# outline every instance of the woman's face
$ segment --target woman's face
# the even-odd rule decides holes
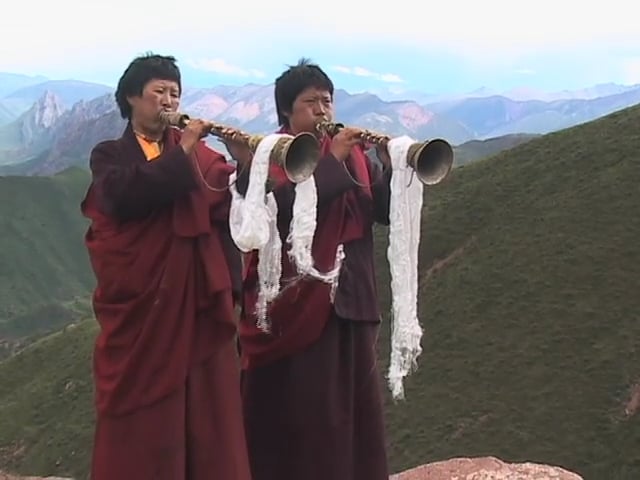
[[[154,133],[162,132],[164,129],[164,125],[159,118],[159,114],[163,111],[177,111],[180,103],[180,87],[176,82],[168,80],[153,79],[145,85],[140,96],[127,97],[132,111],[131,118],[132,124],[145,132]]]
[[[302,132],[315,133],[315,128],[316,124],[323,120],[333,121],[333,106],[332,97],[329,91],[324,90],[313,87],[309,87],[301,92],[293,103],[291,110],[287,115],[289,122],[291,133],[295,135]]]

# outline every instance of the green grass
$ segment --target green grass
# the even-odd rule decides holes
[[[33,343],[20,353],[0,363],[0,465],[3,470],[22,471],[26,474],[35,474],[56,471],[79,478],[87,473],[90,463],[90,452],[93,432],[91,426],[93,416],[92,405],[93,385],[91,381],[90,358],[96,323],[92,321],[84,321]]]
[[[455,166],[465,165],[474,161],[497,154],[502,151],[510,149],[538,137],[538,135],[530,134],[511,134],[498,137],[481,140],[472,140],[454,147],[455,159]]]
[[[455,170],[447,184],[433,188],[426,209],[420,260],[422,273],[434,262],[469,242],[462,254],[421,286],[419,309],[425,333],[420,369],[408,380],[408,401],[388,408],[392,464],[396,470],[455,455],[496,455],[512,460],[527,460],[559,464],[578,471],[588,479],[640,479],[640,414],[625,420],[623,411],[632,383],[640,381],[640,296],[637,291],[640,273],[640,108],[635,107],[583,126],[545,136],[493,157]],[[384,271],[380,277],[385,286],[389,280]],[[383,290],[384,302],[388,305],[388,292]],[[386,337],[383,341],[384,361],[386,357]]]
[[[68,322],[62,318],[77,313],[86,315],[87,309],[81,306],[94,283],[83,242],[83,237],[87,223],[80,213],[80,203],[89,181],[88,171],[78,168],[72,168],[52,177],[0,177],[0,283],[0,340],[38,331],[50,331]],[[79,305],[76,300],[77,296],[83,299]],[[27,321],[32,327],[27,327]]]
[[[420,318],[425,330],[420,368],[407,381],[407,400],[394,404],[387,399],[391,466],[394,471],[454,456],[494,455],[509,461],[531,461],[563,465],[590,480],[640,479],[640,412],[628,418],[623,412],[633,384],[640,381],[640,296],[637,289],[640,269],[640,106],[577,127],[535,139],[491,158],[455,169],[447,182],[429,190],[424,212],[421,252]],[[93,424],[90,367],[95,322],[87,321],[38,342],[0,364],[0,465],[22,473],[87,476]],[[377,246],[381,306],[389,308],[386,229],[379,229]],[[380,338],[382,368],[387,368],[389,331],[386,325]],[[436,273],[428,273],[430,267],[458,250],[459,254]]]

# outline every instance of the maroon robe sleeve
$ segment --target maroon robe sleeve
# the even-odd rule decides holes
[[[374,206],[373,209],[374,221],[383,225],[388,226],[390,223],[390,198],[391,194],[390,185],[392,169],[390,167],[382,169],[375,164],[371,163],[372,176],[373,180],[371,189],[372,193]]]
[[[213,216],[210,221],[218,226],[222,247],[224,251],[230,276],[234,302],[240,302],[242,290],[242,260],[241,253],[232,238],[229,225],[228,220],[222,221]]]
[[[190,159],[179,144],[168,149],[152,162],[141,162],[133,156],[124,154],[114,140],[98,144],[92,151],[90,157],[90,166],[101,207],[106,213],[124,221],[144,218],[155,210],[169,205],[177,198],[197,186]]]

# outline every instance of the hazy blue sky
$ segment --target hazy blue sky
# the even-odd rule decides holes
[[[294,0],[259,2],[236,0],[232,2],[192,0],[173,2],[141,0],[59,0],[55,2],[34,1],[11,2],[11,9],[3,9],[0,25],[0,71],[44,75],[53,78],[77,78],[114,85],[127,63],[136,55],[148,50],[177,56],[188,85],[268,83],[299,56],[307,56],[320,63],[332,76],[337,86],[353,91],[393,87],[435,93],[473,90],[482,86],[500,90],[523,86],[546,90],[582,87],[605,82],[640,83],[640,29],[630,0],[609,0],[592,6],[577,2],[540,0],[525,3],[488,0],[480,2],[453,0],[420,4],[413,0],[397,0],[382,3],[335,0],[307,4]]]

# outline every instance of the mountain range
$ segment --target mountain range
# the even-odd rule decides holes
[[[623,93],[636,88],[640,85],[623,85],[610,82],[598,84],[589,87],[572,90],[564,90],[548,92],[543,90],[525,87],[515,88],[503,91],[487,87],[481,87],[471,91],[457,94],[440,95],[427,93],[413,90],[409,90],[396,86],[379,89],[375,88],[370,91],[386,101],[406,100],[410,99],[422,104],[427,104],[453,100],[462,100],[468,98],[481,98],[493,96],[500,96],[517,101],[539,100],[547,102],[575,99],[586,100]]]
[[[501,95],[484,88],[464,95],[437,98],[416,92],[394,93],[395,99],[385,100],[373,93],[350,93],[339,88],[335,93],[336,119],[343,123],[392,135],[410,135],[418,140],[443,137],[463,152],[463,157],[473,161],[478,155],[464,153],[473,150],[480,140],[494,146],[505,142],[512,146],[533,137],[586,122],[640,102],[640,85],[627,86],[612,84],[604,84],[577,91],[539,94],[546,99],[532,99],[536,92],[509,92]],[[0,174],[51,174],[75,165],[86,166],[90,150],[98,141],[119,136],[126,125],[117,112],[111,86],[77,80],[50,80],[40,76],[30,77],[17,74],[0,73]],[[243,86],[215,86],[208,88],[185,87],[181,103],[182,111],[196,117],[209,119],[253,133],[273,132],[277,127],[272,85],[247,84]],[[225,152],[221,144],[211,138],[210,143]]]

